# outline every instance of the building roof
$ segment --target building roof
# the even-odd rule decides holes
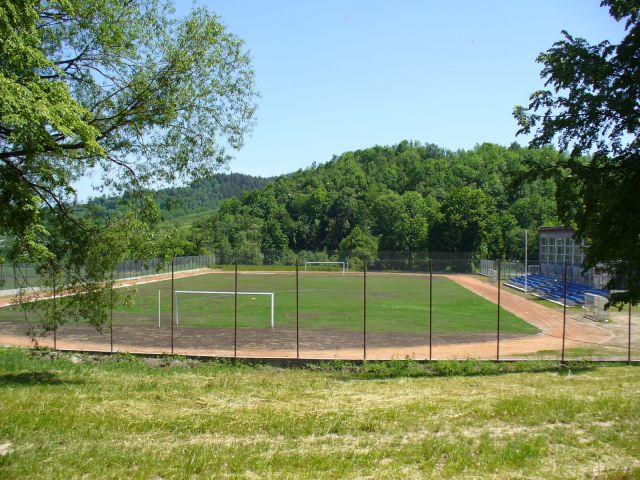
[[[558,226],[550,226],[548,227],[541,227],[537,230],[541,233],[567,232],[574,233],[574,229],[572,227]]]

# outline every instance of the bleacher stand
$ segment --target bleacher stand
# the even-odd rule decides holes
[[[527,280],[527,285],[528,291],[560,304],[564,303],[564,285],[563,280],[539,274],[529,274]],[[584,293],[591,293],[605,297],[609,297],[609,292],[601,289],[578,283],[572,282],[567,282],[567,306],[584,305]],[[525,275],[517,277],[511,278],[504,284],[520,290],[524,290],[525,284]]]

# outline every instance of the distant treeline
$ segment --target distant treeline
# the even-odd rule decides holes
[[[197,180],[186,186],[167,188],[151,192],[153,198],[157,203],[164,219],[168,220],[185,215],[210,210],[217,208],[222,200],[235,196],[239,196],[246,191],[258,189],[267,185],[272,179],[236,173],[229,174],[215,174],[209,177]],[[90,200],[86,205],[94,217],[107,217],[119,208],[126,196],[97,197]]]
[[[546,162],[561,154],[550,148],[531,150],[515,144],[507,148],[492,144],[482,144],[471,150],[448,151],[431,144],[404,141],[394,146],[381,146],[345,153],[324,164],[279,177],[265,186],[222,201],[217,212],[208,219],[194,224],[189,239],[195,253],[217,252],[241,257],[254,262],[274,262],[293,251],[308,250],[336,251],[341,255],[374,257],[378,251],[419,251],[470,252],[476,257],[502,257],[521,258],[524,250],[523,229],[530,229],[530,254],[535,257],[537,240],[535,231],[539,226],[557,223],[556,188],[553,179],[523,183],[516,181],[527,173],[527,162]]]

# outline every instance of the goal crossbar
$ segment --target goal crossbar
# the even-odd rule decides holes
[[[308,265],[317,264],[334,264],[341,265],[342,267],[342,273],[345,273],[346,269],[346,262],[342,261],[305,261],[305,272],[307,272],[307,267]]]
[[[229,295],[258,295],[269,296],[271,301],[270,316],[271,329],[275,326],[274,320],[275,314],[275,296],[273,292],[256,292],[214,291],[190,290],[174,290],[175,306],[175,324],[178,325],[179,321],[178,294],[206,294]]]

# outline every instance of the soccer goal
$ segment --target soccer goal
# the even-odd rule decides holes
[[[489,269],[488,272],[489,282],[492,283],[496,283],[497,281],[497,270],[493,269]]]
[[[304,271],[307,272],[310,265],[339,265],[343,274],[347,271],[347,263],[342,261],[305,261],[305,267]]]
[[[186,294],[193,295],[229,295],[234,296],[236,292],[232,291],[211,291],[179,290],[174,291],[175,307],[175,324],[179,326],[179,321],[180,315],[178,297],[179,299],[179,294],[182,295]],[[237,296],[238,295],[265,296],[270,297],[270,323],[272,330],[275,326],[275,296],[273,292],[237,292]]]
[[[605,308],[609,298],[600,295],[589,293],[584,293],[584,299],[585,317],[600,322],[608,322],[609,317],[608,312]]]

